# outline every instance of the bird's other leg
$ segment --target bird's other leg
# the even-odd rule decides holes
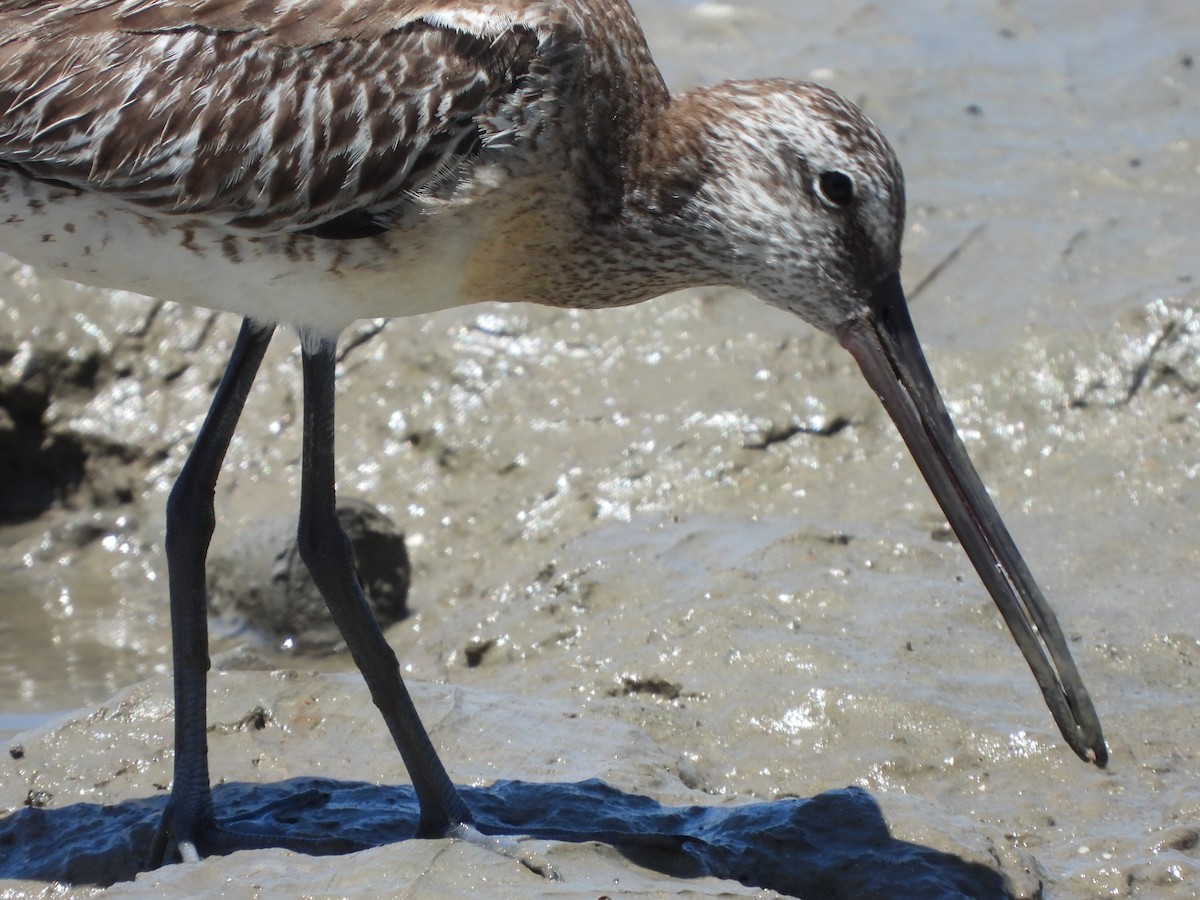
[[[167,506],[166,553],[168,567],[174,674],[175,722],[175,756],[173,781],[170,796],[150,852],[150,865],[161,865],[171,843],[182,860],[191,861],[201,856],[199,845],[214,825],[206,742],[206,676],[209,668],[205,560],[215,525],[214,501],[216,480],[246,399],[275,328],[245,319],[208,413],[185,464],[172,489]]]
[[[400,675],[398,661],[370,609],[357,578],[350,541],[342,529],[335,512],[334,427],[335,340],[315,338],[306,334],[303,338],[304,410],[303,458],[298,549],[369,688],[373,701],[382,713],[413,783],[420,809],[417,837],[441,837],[471,823],[471,814],[440,761]]]

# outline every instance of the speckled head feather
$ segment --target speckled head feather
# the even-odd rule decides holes
[[[658,230],[676,230],[685,242],[697,244],[704,258],[721,263],[724,279],[751,291],[770,303],[793,312],[826,331],[863,309],[876,284],[899,270],[904,214],[904,184],[900,166],[887,140],[857,107],[830,91],[812,83],[771,80],[727,83],[690,92],[672,102],[645,167],[634,206],[644,208]],[[835,182],[840,193],[829,194]]]

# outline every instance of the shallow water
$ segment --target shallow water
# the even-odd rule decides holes
[[[636,3],[671,85],[768,75],[814,78],[858,100],[894,141],[908,176],[910,212],[904,277],[930,361],[982,475],[1061,618],[1105,724],[1114,760],[1103,774],[1081,764],[1062,744],[1021,659],[888,422],[843,353],[803,325],[741,296],[713,290],[601,314],[493,306],[392,323],[347,357],[339,405],[342,491],[371,498],[405,528],[413,566],[412,616],[388,632],[410,676],[551,701],[632,724],[653,740],[666,765],[653,796],[670,805],[683,786],[719,801],[808,797],[851,784],[869,791],[896,839],[966,856],[984,846],[1014,895],[1196,897],[1200,787],[1195,717],[1200,641],[1194,596],[1198,342],[1195,198],[1200,195],[1200,10],[1176,2],[1126,7],[1106,0],[1098,5],[899,3],[879,5]],[[0,734],[7,736],[169,668],[161,538],[164,494],[207,402],[237,322],[45,281],[14,267],[0,285],[0,315],[11,338],[69,348],[74,359],[97,360],[98,377],[54,393],[50,432],[77,435],[94,462],[70,508],[0,531]],[[219,489],[219,540],[235,540],[239,522],[295,507],[298,431],[295,347],[278,336]],[[234,632],[216,641],[217,664],[349,668],[339,656],[300,660]],[[496,726],[486,768],[463,770],[462,780],[540,777]],[[28,773],[0,772],[6,804],[20,805]],[[572,872],[609,871],[600,852],[570,856]],[[274,778],[318,774],[299,762]]]

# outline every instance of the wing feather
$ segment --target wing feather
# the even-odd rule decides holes
[[[516,95],[547,96],[540,36],[532,28],[508,22],[488,33],[475,34],[446,25],[437,14],[421,19],[412,10],[440,10],[442,2],[329,3],[324,0],[205,0],[196,4],[135,0],[85,0],[68,5],[27,0],[0,0],[0,161],[32,177],[105,193],[158,213],[184,215],[237,228],[320,231],[323,223],[385,221],[407,198],[444,174],[449,163],[512,138],[496,136],[496,123],[510,123]]]

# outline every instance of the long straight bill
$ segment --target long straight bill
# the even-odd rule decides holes
[[[1030,573],[973,466],[949,416],[920,347],[908,310],[899,278],[892,275],[874,290],[869,314],[844,323],[837,331],[841,343],[849,350],[896,425],[949,522],[1002,615],[1028,663],[1064,738],[1080,758],[1103,768],[1109,758],[1099,719],[1068,649],[1056,617]]]

